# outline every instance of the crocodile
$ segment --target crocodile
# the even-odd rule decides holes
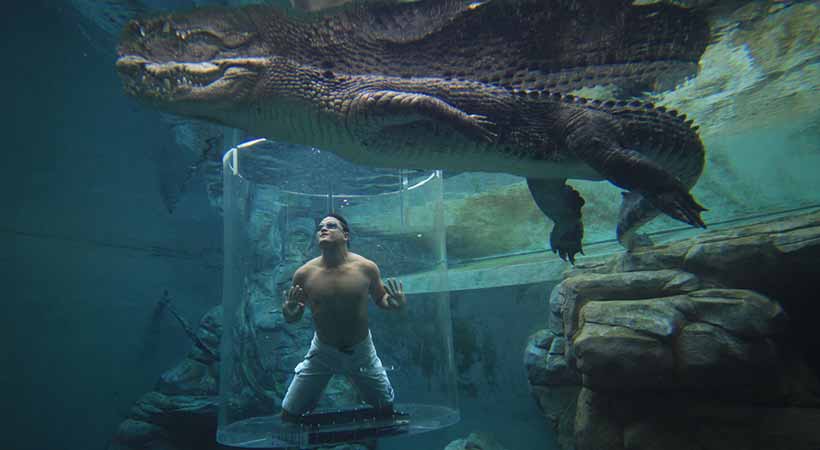
[[[625,0],[495,0],[468,2],[457,0],[425,0],[404,4],[355,3],[333,15],[293,17],[271,6],[195,9],[132,21],[123,29],[116,64],[125,92],[151,107],[179,115],[227,125],[270,139],[329,150],[355,163],[378,167],[509,173],[525,177],[536,206],[554,223],[548,239],[552,251],[573,264],[578,253],[583,254],[582,196],[566,182],[570,179],[605,180],[624,190],[616,236],[628,250],[646,243],[648,238],[637,233],[637,228],[661,213],[695,227],[706,227],[700,215],[705,209],[689,194],[704,168],[705,151],[695,125],[681,113],[634,99],[600,101],[572,95],[572,91],[586,86],[613,85],[631,92],[680,80],[693,73],[710,38],[705,20],[696,12],[665,4],[635,6]]]

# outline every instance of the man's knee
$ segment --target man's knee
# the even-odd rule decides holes
[[[363,382],[359,381],[357,384],[362,400],[376,408],[386,407],[393,404],[395,396],[391,384],[386,379],[377,381],[367,380],[369,382]]]
[[[290,412],[286,409],[282,407],[281,419],[283,422],[294,423],[299,421],[301,417],[302,416],[298,414],[294,414]]]
[[[312,408],[314,401],[312,397],[309,393],[298,391],[294,392],[291,385],[291,387],[286,394],[282,402],[283,420],[286,413],[290,416],[296,417],[300,416]]]

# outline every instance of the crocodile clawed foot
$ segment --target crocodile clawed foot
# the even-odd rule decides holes
[[[558,254],[561,259],[569,262],[574,265],[575,259],[575,255],[578,253],[584,254],[582,248],[583,226],[582,221],[573,221],[569,223],[556,222],[550,234],[550,242],[551,248],[554,253]]]
[[[473,129],[480,138],[488,142],[492,143],[496,141],[499,135],[491,130],[496,124],[488,119],[486,116],[474,114],[469,114],[468,117]]]
[[[675,190],[652,194],[643,194],[651,204],[664,213],[680,221],[696,227],[705,228],[707,227],[701,218],[700,213],[707,210],[694,199],[692,195],[687,192],[680,190]]]

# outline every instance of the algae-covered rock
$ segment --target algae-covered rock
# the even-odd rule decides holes
[[[592,388],[645,389],[711,389],[727,386],[734,387],[767,382],[781,363],[774,340],[784,333],[785,317],[780,305],[759,294],[744,290],[702,290],[679,296],[640,300],[593,301],[584,305],[579,314],[579,329],[573,340],[576,367],[583,374],[583,384]]]
[[[754,450],[780,448],[813,450],[820,441],[820,377],[820,353],[816,350],[818,306],[815,283],[820,271],[820,210],[707,234],[605,259],[566,273],[566,278],[554,288],[550,298],[550,328],[533,334],[524,353],[532,390],[545,416],[553,421],[562,403],[557,394],[575,388],[576,411],[573,430],[562,429],[563,436],[572,435],[576,450],[706,449],[740,448]],[[550,371],[550,358],[559,358],[563,364],[560,378]],[[556,342],[562,342],[563,351],[553,351]]]
[[[447,245],[448,257],[454,259],[464,259],[495,255],[521,251],[527,249],[543,249],[552,224],[536,207],[525,184],[521,183],[496,190],[459,199],[449,200],[447,204],[446,213],[448,217],[447,236]]]

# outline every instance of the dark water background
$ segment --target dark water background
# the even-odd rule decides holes
[[[153,309],[167,288],[180,312],[195,321],[220,300],[221,270],[221,218],[209,205],[200,183],[190,189],[203,194],[189,197],[172,216],[161,206],[156,154],[174,145],[169,128],[154,113],[137,108],[123,96],[113,66],[113,55],[97,52],[58,3],[16,2],[3,13],[3,53],[9,64],[4,64],[2,86],[7,107],[2,122],[6,151],[0,185],[2,220],[0,227],[0,281],[6,294],[0,328],[2,351],[3,432],[0,436],[0,448],[20,450],[57,448],[70,449],[104,449],[118,424],[141,393],[151,390],[158,375],[186,354],[191,344],[180,327],[169,319],[152,326]]]

